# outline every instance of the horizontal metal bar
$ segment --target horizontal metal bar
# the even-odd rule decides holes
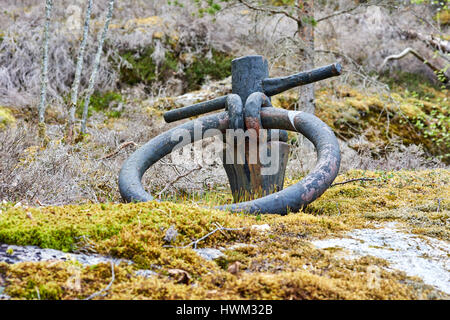
[[[216,98],[212,100],[203,102],[188,106],[176,109],[171,110],[164,113],[164,120],[168,123],[195,116],[206,113],[219,110],[225,108],[225,105],[227,96],[221,96],[223,97]]]
[[[290,76],[284,77],[263,79],[263,88],[265,95],[272,96],[292,88],[299,86],[308,84],[322,80],[332,77],[337,76],[341,74],[342,68],[339,63],[335,63],[330,65],[308,71],[302,72]]]
[[[262,83],[264,92],[267,96],[272,96],[297,86],[305,85],[332,77],[340,75],[342,69],[340,63],[335,63],[330,65],[312,70],[295,74],[287,77],[272,78],[264,79]],[[223,96],[209,101],[198,103],[193,105],[171,110],[164,113],[164,120],[169,123],[194,116],[196,116],[225,108],[227,96]]]

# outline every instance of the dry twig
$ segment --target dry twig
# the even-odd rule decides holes
[[[157,195],[160,198],[162,194],[177,182],[181,179],[191,174],[192,172],[197,171],[203,168],[203,167],[199,165],[199,166],[193,169],[192,169],[185,173],[181,175],[178,175],[177,178],[172,181],[163,188]]]
[[[372,181],[376,179],[374,178],[354,178],[356,179],[352,179],[342,182],[335,183],[330,186],[331,187],[344,184],[357,181]]]
[[[129,142],[122,143],[115,151],[100,158],[99,160],[102,160],[114,157],[115,156],[120,152],[120,150],[130,145],[132,145],[136,147],[139,146],[133,141],[127,141]]]
[[[215,229],[204,236],[194,241],[183,247],[181,248],[187,248],[191,246],[194,246],[194,249],[197,249],[197,244],[201,241],[205,239],[218,231],[222,232],[225,231],[234,231],[246,229],[245,227],[241,228],[226,228],[217,223],[215,224],[219,227]]]
[[[111,287],[115,279],[114,266],[114,264],[111,260],[111,267],[112,277],[111,281],[108,285],[108,286],[103,289],[99,291],[94,293],[84,300],[90,300],[98,296],[102,296],[102,297],[106,295],[107,293],[108,292],[104,293],[103,292],[110,290]]]

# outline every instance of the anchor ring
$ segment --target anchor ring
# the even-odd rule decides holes
[[[250,201],[215,207],[220,210],[227,210],[232,212],[286,214],[290,212],[297,212],[323,194],[330,186],[338,174],[340,163],[340,151],[338,142],[332,130],[322,121],[314,115],[300,111],[289,111],[282,109],[270,107],[261,108],[260,115],[262,126],[267,129],[280,129],[299,132],[314,144],[317,154],[317,162],[314,168],[307,176],[297,183],[278,192]],[[125,202],[142,202],[155,200],[143,187],[141,180],[145,172],[156,162],[173,151],[175,146],[180,147],[180,141],[171,139],[177,130],[186,130],[191,136],[191,140],[181,145],[186,145],[200,139],[208,129],[217,129],[223,133],[229,128],[230,120],[229,113],[225,111],[187,122],[157,136],[149,141],[143,146],[132,154],[125,162],[119,174],[119,187],[120,193]],[[202,136],[194,135],[194,126],[201,124]]]

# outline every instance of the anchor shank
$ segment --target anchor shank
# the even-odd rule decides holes
[[[341,74],[341,66],[338,62],[330,65],[323,67],[307,71],[298,73],[290,76],[285,77],[273,78],[268,78],[263,80],[263,85],[264,93],[269,96],[272,96],[292,88],[299,86],[308,84],[322,80],[332,77],[337,76]]]

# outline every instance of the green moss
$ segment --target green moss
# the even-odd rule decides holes
[[[443,9],[436,14],[434,18],[437,21],[443,26],[449,26],[450,24],[450,10],[447,6],[447,8]]]
[[[121,94],[111,91],[102,93],[100,92],[95,92],[91,97],[88,114],[90,116],[93,111],[97,112],[101,112],[105,113],[108,117],[113,118],[119,118],[122,112],[115,110],[110,110],[111,103],[115,103],[117,104],[125,102]],[[79,108],[78,113],[79,111],[80,117],[82,112],[82,108]]]
[[[398,71],[394,71],[390,73],[382,75],[382,81],[389,85],[392,90],[405,89],[411,92],[415,92],[418,94],[418,98],[425,99],[428,97],[430,98],[434,98],[434,94],[426,89],[428,88],[432,88],[436,90],[440,90],[439,86],[431,82],[425,75],[418,73],[413,73]]]
[[[3,129],[12,124],[16,121],[14,117],[11,112],[7,108],[3,107],[0,106],[0,130]]]
[[[96,92],[91,96],[90,105],[90,106],[93,110],[98,112],[106,110],[112,102],[124,102],[123,98],[119,93],[115,92],[108,92],[102,93]]]
[[[231,75],[231,62],[233,58],[226,54],[213,49],[212,52],[212,57],[213,58],[209,59],[205,57],[196,58],[194,62],[190,66],[186,68],[185,72],[185,76],[188,84],[188,90],[190,91],[198,89],[204,81],[208,75],[212,80],[219,80],[227,77]]]
[[[121,82],[125,84],[132,85],[140,83],[151,85],[157,81],[162,82],[166,81],[177,73],[179,68],[183,66],[179,61],[184,60],[182,51],[173,50],[167,50],[165,54],[165,59],[158,68],[153,60],[152,55],[154,51],[154,47],[149,47],[140,52],[133,50],[124,52],[120,55],[130,64],[127,66],[122,66],[120,70]],[[231,61],[233,57],[225,53],[212,49],[212,59],[206,58],[205,54],[201,54],[193,59],[195,60],[181,71],[184,71],[175,76],[186,82],[186,90],[190,91],[198,89],[203,83],[207,76],[214,80],[219,80],[228,77],[231,73]]]
[[[27,212],[17,208],[9,208],[0,218],[0,243],[27,245],[32,245],[69,251],[79,247],[79,239],[83,237],[97,243],[97,249],[106,254],[110,254],[134,260],[141,267],[149,267],[154,264],[171,266],[175,268],[185,267],[194,272],[198,272],[206,267],[190,261],[196,261],[196,253],[189,249],[180,250],[168,249],[163,248],[165,230],[175,224],[179,234],[175,246],[183,246],[190,242],[200,234],[207,234],[214,226],[215,221],[225,226],[230,224],[240,226],[246,223],[235,216],[231,216],[224,212],[166,202],[161,204],[150,202],[146,204],[120,204],[116,205],[106,204],[58,207],[35,209],[30,209],[33,219],[27,218]],[[205,240],[205,245],[224,237],[219,233]],[[234,236],[239,236],[239,232]]]
[[[340,138],[348,139],[365,135],[375,148],[388,150],[387,148],[393,138],[399,139],[405,144],[422,144],[425,150],[444,161],[450,164],[450,103],[447,90],[441,90],[419,83],[419,77],[416,82],[410,82],[410,88],[417,86],[417,91],[411,91],[396,86],[390,97],[373,94],[366,94],[352,88],[346,87],[334,88],[338,95],[333,98],[333,91],[327,88],[322,89],[317,92],[316,107],[316,115],[330,125]]]
[[[163,201],[131,204],[107,204],[19,209],[10,204],[0,205],[3,212],[0,216],[0,242],[37,245],[69,250],[80,246],[79,236],[84,235],[100,253],[133,260],[133,265],[122,264],[115,267],[115,280],[105,298],[110,299],[422,299],[449,298],[444,294],[425,285],[419,280],[389,269],[386,260],[369,257],[358,259],[342,259],[332,250],[321,250],[311,245],[310,240],[341,236],[350,229],[375,227],[382,221],[399,221],[414,233],[449,240],[446,222],[449,216],[450,170],[439,169],[420,171],[376,172],[353,170],[338,177],[336,182],[363,177],[374,178],[373,181],[349,183],[332,187],[306,208],[305,212],[285,215],[238,215],[206,208],[211,205],[228,201],[230,196],[178,199],[181,203]],[[37,299],[37,291],[45,299],[82,299],[106,287],[111,280],[111,267],[108,263],[86,268],[66,262],[0,264],[0,279],[6,279],[5,293],[17,299]],[[216,232],[199,243],[198,247],[224,248],[225,257],[213,262],[201,259],[192,249],[182,247],[216,229],[217,223],[228,228],[246,228],[238,231]],[[182,269],[190,274],[191,284],[178,283],[176,277],[170,277],[169,269]],[[163,239],[166,231],[173,224],[179,234],[172,248]],[[134,270],[143,268],[151,269],[160,275],[148,278],[134,276]],[[262,232],[251,229],[253,224],[268,224],[271,230]],[[231,274],[227,269],[234,261],[241,264],[240,272]],[[73,285],[74,274],[78,276],[80,286]],[[378,286],[372,286],[375,268]],[[247,246],[231,249],[238,242]],[[33,219],[27,218],[27,211],[31,212]]]
[[[154,51],[154,47],[148,47],[141,52],[137,52],[133,50],[124,52],[120,55],[129,63],[129,66],[122,66],[120,70],[121,82],[130,85],[134,85],[139,83],[143,83],[149,85],[156,81],[162,81],[166,80],[176,72],[178,63],[175,52],[170,51],[166,51],[165,55],[165,59],[160,67],[157,67],[153,60],[152,55]]]

